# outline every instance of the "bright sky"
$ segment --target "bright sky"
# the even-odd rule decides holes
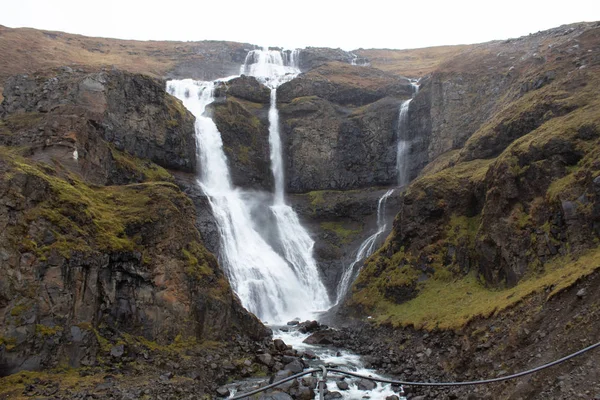
[[[95,36],[143,40],[227,40],[290,48],[310,46],[340,48],[347,50],[359,48],[413,48],[451,44],[477,43],[497,39],[513,38],[568,23],[600,20],[600,0],[503,0],[491,2],[484,0],[473,1],[467,0],[442,1],[434,0],[368,0],[364,1],[296,0],[261,1],[217,0],[172,0],[168,1],[142,0],[105,0],[94,2],[83,0],[1,0],[0,24],[11,27],[29,27]]]

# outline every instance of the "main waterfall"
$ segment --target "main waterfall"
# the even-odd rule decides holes
[[[319,309],[324,310],[330,306],[328,295],[326,290],[320,279],[316,262],[313,256],[314,242],[301,224],[296,214],[291,207],[286,204],[284,195],[285,189],[284,170],[279,120],[276,97],[277,93],[277,87],[297,76],[300,72],[298,65],[299,58],[297,50],[281,52],[277,50],[270,50],[264,48],[260,50],[253,50],[248,54],[240,72],[256,78],[271,89],[269,114],[269,136],[271,168],[275,183],[274,194],[274,203],[271,207],[284,257],[292,266],[304,286],[309,287],[317,303]]]
[[[317,267],[312,254],[314,242],[300,224],[296,213],[285,204],[283,169],[278,117],[276,106],[276,87],[300,73],[297,67],[297,52],[287,52],[285,63],[281,52],[264,50],[250,51],[240,73],[255,76],[271,88],[271,108],[269,114],[272,169],[276,184],[273,204],[270,208],[273,214],[281,250],[281,255],[262,237],[251,218],[251,208],[248,202],[249,194],[244,194],[233,186],[220,133],[213,120],[205,114],[206,107],[214,101],[215,82],[204,82],[189,80],[175,80],[167,82],[168,91],[180,99],[196,118],[195,128],[200,160],[200,173],[198,183],[208,198],[219,230],[221,243],[220,258],[231,285],[245,307],[264,321],[271,323],[282,323],[297,317],[310,318],[314,312],[327,309],[330,304],[326,290],[320,279]]]

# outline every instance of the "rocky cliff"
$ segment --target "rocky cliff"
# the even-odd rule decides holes
[[[142,352],[176,344],[181,349],[202,348],[204,343],[237,337],[258,340],[268,335],[265,328],[256,318],[245,311],[232,291],[215,257],[207,251],[195,224],[196,208],[174,183],[172,175],[162,167],[191,170],[195,167],[193,118],[178,101],[165,92],[163,82],[118,71],[85,73],[62,70],[12,78],[6,85],[0,126],[0,257],[3,278],[0,287],[0,375],[7,375],[22,370],[62,367],[92,367],[104,365],[112,359],[133,360]]]
[[[449,61],[428,79],[411,107],[409,138],[414,139],[412,157],[419,161],[412,172],[415,176],[420,165],[428,164],[406,191],[392,233],[377,255],[371,258],[357,282],[348,305],[361,313],[377,311],[379,318],[396,323],[430,327],[457,327],[479,315],[485,316],[511,305],[534,291],[567,286],[598,268],[598,200],[599,98],[595,89],[599,74],[599,29],[595,23],[562,28],[507,42],[489,44],[478,52]],[[457,310],[440,312],[432,308],[418,309],[422,301],[446,301],[456,296]],[[499,292],[487,291],[486,286],[504,289]],[[499,301],[497,293],[505,293],[506,299]],[[584,268],[578,260],[586,260]]]

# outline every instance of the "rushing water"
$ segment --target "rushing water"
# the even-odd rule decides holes
[[[378,200],[377,215],[377,231],[363,241],[359,247],[354,260],[344,271],[341,279],[338,285],[337,292],[336,304],[340,303],[344,298],[350,286],[358,274],[358,267],[360,266],[360,262],[372,255],[379,238],[387,229],[387,225],[385,219],[385,208],[386,202],[389,197],[394,191],[394,189],[390,189]]]
[[[214,100],[214,82],[199,82],[188,79],[168,82],[168,90],[182,101],[196,118],[195,129],[199,151],[200,169],[199,184],[208,197],[219,229],[221,244],[221,259],[230,283],[246,308],[264,321],[283,322],[296,317],[309,318],[314,310],[324,309],[323,299],[317,294],[322,285],[316,273],[316,282],[305,279],[306,271],[294,269],[295,265],[276,252],[261,236],[254,227],[249,206],[239,190],[233,187],[220,134],[212,119],[204,115],[205,107]]]

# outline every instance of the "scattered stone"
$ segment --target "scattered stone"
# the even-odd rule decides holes
[[[306,358],[312,360],[316,359],[318,358],[316,354],[313,351],[309,350],[305,350],[303,354],[304,358]]]
[[[358,383],[358,388],[361,390],[372,390],[376,387],[376,383],[373,381],[366,379],[361,379]]]
[[[274,365],[274,361],[273,357],[269,354],[267,353],[263,353],[265,354],[259,354],[257,357],[258,361],[265,365],[270,367]]]
[[[329,392],[324,396],[325,400],[339,399],[344,397],[343,396],[340,392],[334,391],[330,392]]]
[[[276,339],[273,341],[275,349],[278,351],[283,352],[287,350],[287,346],[283,340],[279,339]]]
[[[400,398],[396,395],[389,395],[391,396],[387,396],[386,399],[387,400],[400,400]]]
[[[303,342],[303,343],[316,345],[329,345],[333,344],[333,342],[330,337],[332,331],[319,331],[306,338]]]
[[[116,345],[112,347],[110,353],[112,357],[119,358],[124,354],[124,345],[120,344],[121,345]]]
[[[344,391],[349,389],[349,385],[346,381],[342,380],[336,382],[337,388],[340,390],[344,390]]]
[[[583,288],[579,290],[576,294],[576,296],[580,299],[581,299],[585,296],[586,292],[585,288]]]
[[[286,365],[285,365],[284,369],[290,371],[295,374],[298,373],[302,372],[304,368],[303,364],[298,360],[297,359],[293,361]]]
[[[295,326],[299,324],[299,321],[298,320],[295,320],[287,322],[287,325],[290,326]]]
[[[228,388],[224,386],[222,387],[221,387],[216,390],[217,394],[221,397],[226,397],[230,396],[230,392]]]

